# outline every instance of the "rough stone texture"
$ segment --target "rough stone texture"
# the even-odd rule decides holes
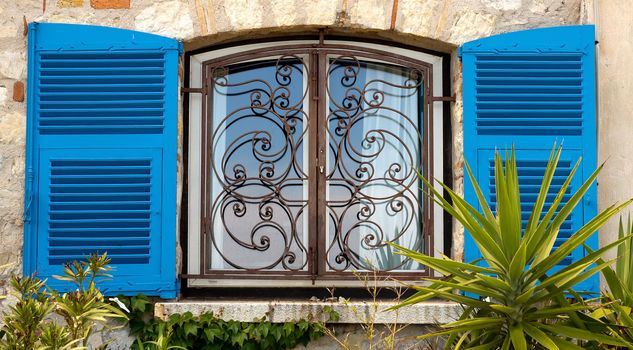
[[[0,107],[4,106],[6,105],[7,97],[7,88],[4,86],[0,86]]]
[[[325,335],[318,339],[310,342],[306,346],[300,345],[294,348],[294,350],[328,350],[341,349],[331,337],[336,337],[340,343],[346,344],[349,349],[358,350],[370,350],[368,331],[354,324],[329,324],[330,335]],[[441,349],[443,344],[437,339],[428,341],[416,339],[416,336],[438,329],[433,325],[424,325],[412,324],[410,325],[400,324],[396,326],[397,333],[394,338],[395,346],[395,350],[420,350]],[[116,329],[94,334],[90,339],[88,346],[88,350],[93,350],[97,349],[98,345],[108,341],[108,350],[129,350],[131,345],[135,340],[126,329]],[[393,325],[389,325],[391,329],[384,325],[376,324],[373,335],[374,343],[372,349],[383,349],[385,344],[380,342],[380,339],[390,334],[394,330]],[[431,348],[425,347],[431,343]]]
[[[158,34],[182,39],[193,35],[193,23],[189,13],[189,9],[185,3],[177,0],[157,3],[142,10],[135,18],[135,29],[141,31],[152,32]]]
[[[370,348],[370,341],[368,336],[368,332],[355,325],[348,325],[332,325],[329,327],[334,333],[338,341],[346,345],[349,349],[354,350],[386,349],[385,343],[379,340],[392,333],[385,326],[377,325],[374,330],[374,343]],[[397,328],[397,333],[394,338],[394,350],[421,350],[442,349],[444,345],[436,340],[431,341],[416,339],[416,336],[427,333],[437,328],[425,325],[409,325],[405,327]],[[326,335],[316,340],[311,342],[306,346],[300,345],[293,350],[325,350],[344,349],[335,344],[331,336]]]
[[[0,52],[0,79],[8,78],[9,79],[18,80],[24,78],[26,74],[26,52],[14,51],[7,51],[3,52]]]
[[[375,332],[375,338],[379,339],[390,334],[389,330],[379,324],[385,324],[399,329],[395,337],[396,349],[415,349],[426,343],[415,339],[415,336],[429,332],[436,325],[457,319],[463,308],[457,304],[440,302],[431,302],[400,309],[396,312],[384,310],[395,304],[386,302],[381,302],[377,305],[367,302],[308,302],[286,301],[250,301],[246,303],[219,301],[191,302],[158,303],[155,307],[155,317],[166,318],[171,314],[189,312],[195,315],[207,312],[212,312],[217,316],[225,320],[238,320],[244,322],[248,322],[265,317],[273,323],[296,321],[303,319],[322,322],[328,319],[323,313],[324,307],[329,306],[341,316],[339,321],[329,323],[329,327],[340,341],[350,345],[352,349],[370,349],[368,335],[358,324],[365,324],[371,320],[377,325]],[[323,350],[336,348],[331,337],[326,335],[318,340],[311,342],[306,346],[298,346],[295,350],[307,349],[312,350]]]
[[[23,226],[23,202],[26,104],[7,99],[7,87],[12,87],[16,81],[26,82],[27,43],[23,31],[23,16],[27,21],[77,23],[83,23],[139,30],[184,39],[187,50],[216,44],[276,35],[317,33],[317,29],[325,28],[327,33],[335,33],[387,40],[450,53],[453,88],[457,100],[452,109],[454,187],[458,193],[463,193],[463,145],[460,65],[456,57],[456,47],[466,41],[493,34],[531,28],[592,22],[597,17],[604,29],[600,29],[601,120],[600,159],[611,158],[603,174],[600,194],[601,206],[633,193],[632,182],[627,180],[633,169],[633,145],[627,143],[633,127],[627,114],[629,93],[633,87],[630,74],[622,73],[631,71],[631,10],[627,0],[600,2],[601,17],[593,14],[594,0],[398,0],[395,30],[389,30],[394,7],[393,0],[135,0],[91,0],[48,0],[46,10],[42,0],[0,1],[0,263],[14,262],[8,272],[21,270]],[[453,254],[457,259],[463,256],[463,231],[457,224],[454,231]],[[127,8],[97,11],[94,3],[106,4],[123,3]],[[0,278],[0,294],[3,290],[5,278]],[[64,4],[80,4],[69,8]],[[331,344],[320,348],[331,348]]]
[[[130,8],[130,0],[90,0],[91,7],[97,9],[126,9]]]
[[[131,336],[129,333],[128,328],[117,323],[112,325],[109,329],[98,328],[96,333],[91,336],[88,343],[88,350],[98,349],[100,345],[107,343],[108,345],[107,350],[129,350],[132,343],[136,341],[135,337]]]
[[[451,105],[452,151],[453,190],[458,194],[463,196],[464,192],[464,160],[463,137],[463,110],[462,87],[462,74],[453,74],[451,83],[457,100]],[[458,260],[463,260],[464,256],[464,227],[456,220],[452,219],[453,229],[453,236],[452,253],[454,258]],[[461,63],[457,57],[457,55],[454,51],[451,57],[451,72],[461,72]]]
[[[13,85],[13,100],[17,102],[24,102],[25,98],[25,86],[23,82],[21,81],[16,81]]]
[[[84,2],[84,0],[57,0],[57,6],[62,8],[65,7],[82,7]]]
[[[16,36],[17,32],[18,24],[13,21],[14,16],[13,18],[10,14],[6,13],[4,9],[0,5],[0,40],[3,38],[10,38]]]
[[[454,303],[440,302],[431,302],[414,305],[394,311],[384,311],[390,307],[394,306],[395,302],[379,302],[375,305],[371,303],[362,301],[340,302],[283,301],[250,301],[246,303],[227,301],[189,301],[185,302],[175,302],[159,303],[155,305],[155,316],[164,319],[173,314],[179,314],[190,312],[195,315],[211,312],[215,315],[225,320],[235,320],[249,323],[255,319],[265,317],[273,323],[279,323],[304,319],[309,320],[328,321],[327,315],[323,315],[324,308],[329,306],[340,315],[340,320],[334,323],[351,324],[365,322],[369,319],[374,319],[375,323],[388,324],[432,324],[445,323],[457,319],[463,308],[459,305]],[[373,311],[376,306],[377,312]]]

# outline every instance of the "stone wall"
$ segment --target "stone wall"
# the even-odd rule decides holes
[[[459,193],[463,191],[462,117],[460,64],[456,57],[456,48],[463,42],[499,33],[531,28],[591,22],[593,14],[592,1],[588,0],[23,0],[19,1],[0,1],[0,264],[13,262],[12,271],[21,271],[26,103],[24,96],[27,54],[26,23],[34,21],[45,22],[84,23],[145,31],[182,39],[186,49],[193,49],[217,43],[262,37],[272,34],[307,33],[322,28],[332,32],[380,38],[451,53],[454,91],[458,100],[453,106],[453,151],[455,186]],[[454,241],[455,257],[462,257],[463,230],[456,228]],[[608,124],[610,130],[619,128],[627,116],[618,114],[619,119]],[[618,100],[609,102],[613,105],[628,99],[625,94],[610,97]],[[607,176],[620,176],[622,169],[615,169]],[[601,192],[601,199],[611,199],[611,192]],[[626,146],[613,143],[613,149],[625,150]],[[615,16],[623,9],[610,8]],[[625,7],[626,0],[614,1]]]

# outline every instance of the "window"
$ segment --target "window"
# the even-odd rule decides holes
[[[442,133],[442,102],[433,102],[431,97],[443,93],[443,57],[403,49],[364,44],[360,47],[346,42],[299,42],[259,44],[198,53],[189,56],[189,86],[198,93],[189,94],[189,207],[187,271],[190,286],[221,285],[237,279],[242,287],[246,280],[267,277],[310,283],[338,279],[355,279],[351,272],[375,269],[402,276],[430,275],[431,271],[412,261],[393,254],[388,241],[425,253],[443,249],[443,230],[441,216],[425,196],[417,172],[441,179],[443,170]]]
[[[376,267],[402,277],[431,275],[423,267],[391,257],[382,242],[388,240],[428,253],[445,251],[442,213],[419,196],[420,185],[412,172],[414,168],[441,180],[450,167],[443,157],[451,146],[442,99],[434,96],[447,95],[447,60],[445,56],[374,44],[326,40],[259,44],[188,53],[189,72],[184,83],[193,93],[184,95],[188,111],[187,198],[184,222],[188,225],[185,268],[189,286],[312,286],[354,283],[350,271]],[[24,221],[24,275],[37,274],[58,291],[73,290],[71,285],[50,278],[61,273],[61,263],[105,251],[113,260],[113,279],[103,284],[106,294],[144,294],[174,299],[180,290],[176,264],[178,109],[178,60],[183,48],[176,40],[130,30],[71,24],[30,23]],[[584,158],[570,187],[577,189],[595,168],[597,159],[594,26],[566,26],[503,34],[466,43],[462,48],[464,156],[493,208],[496,199],[490,161],[495,149],[517,149],[522,199],[529,206],[554,141],[566,144],[553,186],[559,186],[580,155]],[[557,246],[597,213],[596,186],[562,225]],[[466,232],[464,246],[465,260],[472,261],[481,255]],[[476,203],[477,196],[468,179],[464,183],[466,201]],[[587,255],[584,248],[574,251],[559,269]],[[598,276],[579,289],[599,291]],[[587,243],[594,250],[598,245],[596,234]]]

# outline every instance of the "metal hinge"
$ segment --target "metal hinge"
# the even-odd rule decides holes
[[[182,87],[181,90],[181,94],[192,93],[200,93],[206,95],[206,89],[204,88],[190,88]]]
[[[456,100],[456,96],[454,95],[450,96],[438,96],[430,97],[429,100],[431,102],[441,101],[450,102],[455,102]]]

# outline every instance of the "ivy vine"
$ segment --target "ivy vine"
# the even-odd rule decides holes
[[[132,345],[132,350],[142,350],[141,343],[155,342],[158,338],[165,338],[165,329],[169,332],[167,345],[183,347],[187,349],[212,350],[280,350],[291,349],[300,344],[305,345],[309,342],[319,338],[325,334],[324,323],[301,320],[295,322],[273,323],[265,318],[254,320],[254,322],[226,321],[217,317],[212,313],[205,313],[195,317],[189,312],[182,314],[173,314],[166,321],[153,317],[153,303],[143,295],[130,297],[119,297],[129,310],[129,320],[130,334],[136,337],[138,341]],[[338,320],[339,315],[327,306],[323,312],[333,321]]]

